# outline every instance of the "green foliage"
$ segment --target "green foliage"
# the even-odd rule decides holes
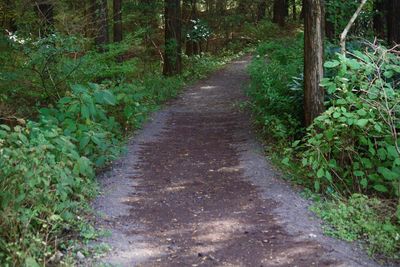
[[[335,41],[339,41],[339,34],[342,32],[357,9],[360,3],[359,1],[348,1],[328,0],[325,2],[326,14],[326,19],[329,23],[328,27],[331,27],[333,32],[336,36],[335,37]],[[351,34],[357,36],[366,36],[370,34],[372,30],[372,21],[374,13],[373,6],[373,1],[368,1],[362,12],[361,12],[351,30]]]
[[[390,196],[400,197],[400,154],[397,131],[400,127],[400,121],[398,115],[400,110],[399,103],[400,98],[398,78],[400,74],[400,60],[398,55],[390,53],[384,48],[380,47],[365,53],[355,51],[352,57],[340,56],[335,60],[326,63],[324,67],[337,69],[335,77],[325,79],[322,84],[330,95],[329,108],[314,121],[313,125],[309,128],[302,144],[299,149],[303,166],[310,170],[309,175],[313,181],[316,191],[325,190],[348,194],[355,192],[364,193],[378,193]]]
[[[268,40],[270,40],[274,38],[278,38],[283,35],[282,34],[282,29],[275,23],[270,22],[272,21],[267,20],[264,20],[260,21],[255,25],[251,23],[245,23],[244,26],[243,31],[243,35],[250,39],[253,42],[264,42]]]
[[[63,134],[71,138],[76,144],[80,154],[87,157],[99,167],[103,166],[115,158],[119,154],[120,148],[120,144],[117,137],[121,135],[121,130],[120,126],[113,117],[108,117],[105,108],[108,106],[112,106],[116,105],[116,98],[110,91],[102,89],[99,85],[91,84],[87,87],[79,84],[73,86],[70,93],[59,101],[56,108],[45,108],[40,111],[42,120],[51,121],[63,129]]]
[[[127,73],[115,74],[122,78],[115,81],[116,77],[112,75],[100,85],[86,82],[72,85],[70,90],[66,90],[57,102],[39,110],[38,122],[29,121],[25,127],[17,126],[13,129],[6,125],[0,125],[0,186],[4,189],[0,193],[0,262],[6,266],[24,265],[31,266],[45,263],[58,250],[69,254],[74,238],[92,239],[97,236],[82,217],[89,197],[95,194],[96,186],[93,180],[96,167],[102,167],[120,155],[122,144],[122,138],[126,130],[138,128],[145,120],[148,114],[169,98],[176,96],[185,83],[202,77],[235,56],[230,54],[219,58],[207,55],[185,59],[186,70],[182,76],[164,78],[160,73],[148,73],[130,83],[122,79]],[[86,80],[88,74],[74,73],[69,80]],[[109,70],[101,71],[97,73],[115,73],[111,64]],[[41,101],[40,94],[35,97]],[[18,95],[23,93],[21,88]]]
[[[251,85],[248,92],[250,99],[250,105],[252,109],[257,123],[265,136],[270,136],[274,138],[278,141],[286,142],[290,139],[292,139],[302,131],[301,127],[302,105],[302,89],[301,82],[296,78],[302,70],[302,47],[303,39],[301,35],[296,38],[285,38],[263,43],[258,47],[255,58],[251,64],[249,70],[251,78]]]
[[[80,221],[76,214],[83,211],[82,200],[92,195],[95,188],[92,181],[94,175],[93,166],[89,159],[80,155],[76,146],[70,137],[63,135],[63,130],[59,128],[50,121],[43,120],[38,123],[29,122],[26,127],[17,126],[12,131],[8,126],[2,125],[0,133],[0,184],[2,188],[0,195],[0,218],[0,261],[7,266],[21,265],[23,261],[32,262],[52,255],[55,246],[63,241],[60,234],[76,227]]]
[[[393,218],[394,212],[390,210],[390,206],[386,203],[376,198],[369,198],[366,196],[358,194],[353,194],[346,202],[340,201],[328,201],[317,204],[311,209],[331,226],[326,228],[326,232],[331,235],[349,241],[354,241],[360,239],[365,240],[365,244],[370,255],[379,255],[395,259],[399,259],[400,255],[400,229],[399,218]]]
[[[83,83],[90,81],[95,81],[99,82],[105,79],[121,79],[121,77],[133,76],[136,71],[137,60],[131,59],[120,62],[121,57],[138,41],[135,36],[127,36],[123,42],[107,46],[105,52],[101,53],[94,50],[86,50],[88,40],[72,36],[65,36],[55,33],[46,37],[37,39],[19,37],[15,34],[7,37],[0,37],[0,46],[5,50],[1,55],[3,63],[0,67],[0,98],[23,107],[30,107],[43,104],[40,102],[54,103],[69,90],[68,84]],[[31,110],[16,110],[23,114],[31,112]]]
[[[189,40],[194,42],[198,42],[205,41],[210,37],[212,33],[206,21],[200,19],[190,20],[191,24],[191,28],[187,30],[186,37]]]

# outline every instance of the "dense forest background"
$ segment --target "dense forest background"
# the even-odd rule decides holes
[[[400,165],[399,130],[400,44],[400,0],[340,0],[313,1],[309,0],[165,0],[0,0],[0,188],[0,264],[7,266],[36,266],[60,263],[58,252],[62,251],[64,264],[74,264],[74,253],[88,241],[98,235],[89,222],[88,200],[96,194],[95,174],[120,155],[126,138],[145,121],[149,113],[157,109],[167,100],[177,95],[184,85],[204,77],[227,62],[246,53],[254,53],[254,58],[249,68],[251,83],[247,91],[249,98],[247,107],[252,110],[255,123],[273,160],[285,170],[295,183],[303,187],[308,196],[324,201],[314,207],[315,212],[332,225],[331,234],[350,241],[362,239],[369,253],[377,259],[397,261],[400,257]]]

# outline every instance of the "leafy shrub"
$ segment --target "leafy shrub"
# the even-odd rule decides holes
[[[92,83],[88,86],[74,85],[71,92],[57,103],[57,107],[42,109],[39,122],[29,122],[26,127],[17,126],[13,130],[2,124],[0,134],[0,184],[4,190],[0,194],[0,215],[3,219],[0,224],[0,262],[15,264],[24,260],[32,262],[52,255],[62,242],[60,236],[77,227],[79,221],[77,217],[82,210],[82,202],[94,193],[95,188],[93,180],[95,166],[101,166],[118,156],[120,149],[120,127],[112,117],[108,116],[105,107],[109,105],[116,105],[116,100],[112,93]]]
[[[365,240],[368,251],[371,255],[381,255],[394,259],[399,259],[400,253],[400,217],[396,218],[391,217],[394,212],[388,208],[388,204],[376,198],[369,198],[366,196],[358,194],[354,194],[345,202],[337,200],[317,204],[311,209],[323,219],[332,227],[326,228],[326,232],[331,235],[349,241],[354,241],[360,239]]]
[[[202,41],[206,41],[211,35],[212,33],[210,28],[207,22],[203,20],[199,19],[194,19],[196,20],[190,20],[191,27],[187,30],[186,37],[187,39],[192,41],[198,43]]]
[[[4,64],[0,65],[0,98],[17,105],[24,109],[38,105],[46,105],[57,102],[69,89],[69,84],[93,82],[101,82],[106,79],[112,79],[119,80],[123,77],[135,76],[137,60],[127,58],[121,63],[122,57],[128,53],[132,46],[137,40],[136,36],[127,36],[122,43],[108,45],[103,53],[93,50],[87,49],[88,41],[83,38],[79,38],[72,36],[65,36],[58,33],[54,34],[35,40],[14,35],[10,37],[0,36],[1,59]],[[16,110],[20,113],[31,115],[32,110]]]
[[[52,255],[55,248],[63,241],[60,237],[63,232],[72,230],[79,220],[76,216],[82,209],[81,201],[92,194],[95,187],[92,181],[94,175],[93,166],[90,160],[80,155],[71,138],[63,135],[63,131],[51,122],[45,120],[39,123],[31,122],[25,127],[18,126],[13,130],[2,124],[0,132],[0,185],[2,189],[0,193],[0,253],[0,262],[6,266],[21,265],[25,260],[27,264]]]
[[[120,126],[113,117],[108,117],[105,108],[108,105],[115,105],[116,101],[115,97],[110,91],[106,90],[95,84],[89,84],[88,87],[79,84],[73,86],[70,94],[59,101],[56,108],[45,108],[40,111],[42,118],[53,122],[63,129],[63,134],[71,138],[77,145],[80,154],[87,157],[94,162],[99,167],[112,160],[119,154],[120,148],[118,137],[122,135]]]
[[[337,74],[332,78],[325,79],[322,84],[331,96],[328,109],[314,121],[313,125],[309,128],[300,149],[303,166],[311,171],[309,175],[313,180],[316,190],[325,189],[349,194],[354,192],[365,193],[379,193],[388,196],[400,196],[400,153],[397,132],[400,127],[400,121],[398,115],[400,111],[399,103],[400,101],[398,76],[400,78],[400,61],[399,56],[381,47],[377,47],[364,53],[354,52],[352,57],[338,56],[337,60],[326,62],[325,67],[337,69]]]
[[[243,29],[243,35],[252,40],[252,41],[263,42],[264,42],[273,38],[276,38],[282,36],[282,30],[277,24],[272,22],[269,20],[264,20],[260,21],[255,25],[251,23],[246,22]]]
[[[261,44],[257,50],[255,58],[249,68],[251,79],[251,84],[248,93],[250,100],[250,105],[253,111],[257,124],[261,127],[264,134],[273,137],[279,141],[287,142],[289,139],[293,139],[301,130],[302,112],[302,81],[297,78],[302,71],[302,36],[298,36],[295,40],[292,38],[287,38]]]

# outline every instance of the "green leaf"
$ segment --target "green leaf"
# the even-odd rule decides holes
[[[374,126],[375,130],[379,133],[382,132],[382,129],[380,125],[379,124],[375,124]]]
[[[385,71],[383,74],[385,77],[389,79],[393,77],[394,73],[395,72],[388,70],[390,71]]]
[[[287,166],[291,165],[289,163],[289,158],[285,157],[287,158],[285,158],[281,161],[282,163],[283,164]]]
[[[366,174],[362,171],[354,171],[353,174],[357,177],[361,177],[365,175]]]
[[[366,178],[362,178],[364,179],[361,179],[360,184],[364,189],[367,188],[368,184],[368,180]]]
[[[363,109],[361,109],[357,111],[358,115],[362,116],[366,116],[368,113]]]
[[[316,192],[319,192],[320,190],[320,183],[317,179],[314,183],[314,188]]]
[[[389,191],[388,190],[387,187],[381,184],[376,184],[378,185],[374,185],[373,187],[376,191],[384,193]]]
[[[40,267],[40,266],[34,258],[30,257],[29,257],[25,259],[25,266],[28,267]]]
[[[394,158],[398,158],[400,156],[395,146],[389,146],[387,147],[388,155]]]
[[[360,119],[356,121],[356,125],[357,125],[362,128],[364,128],[368,123],[368,119]]]
[[[320,168],[317,173],[317,177],[320,178],[322,178],[324,176],[325,172],[323,168]]]
[[[360,69],[361,65],[360,64],[357,60],[351,59],[352,60],[348,60],[347,63],[347,64],[351,69],[356,70]]]
[[[88,106],[83,104],[82,103],[81,110],[81,115],[83,119],[89,119],[90,115]]]
[[[340,62],[336,60],[332,60],[332,61],[325,62],[324,67],[329,68],[334,68],[340,65]]]
[[[331,175],[329,171],[326,171],[325,176],[327,180],[331,183],[333,183],[332,175]]]
[[[114,95],[109,91],[108,90],[104,90],[103,92],[103,96],[105,103],[111,105],[115,105],[116,103],[116,99]]]
[[[329,130],[325,132],[326,134],[327,140],[330,141],[334,138],[334,131],[333,130]]]
[[[333,118],[337,119],[338,118],[342,115],[338,112],[334,112],[333,114]]]
[[[5,125],[0,125],[0,129],[1,128],[7,131],[10,131],[11,129],[9,126]]]
[[[76,84],[71,86],[72,90],[75,94],[84,94],[88,93],[88,91],[85,86],[84,86],[80,84]]]
[[[387,168],[383,167],[379,167],[378,170],[379,173],[382,174],[385,179],[391,181],[398,179],[400,176],[400,174],[392,171]]]
[[[90,140],[90,137],[86,135],[80,139],[80,149],[84,149],[88,144]]]

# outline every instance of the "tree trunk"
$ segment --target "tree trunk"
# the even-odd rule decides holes
[[[193,22],[192,24],[191,20],[197,20],[197,0],[187,0],[183,3],[186,3],[186,8],[189,13],[189,17],[187,25],[188,25],[188,29],[193,27]],[[194,54],[198,54],[200,53],[197,43],[192,40],[187,40],[186,43],[186,54],[190,56]]]
[[[373,27],[375,36],[381,39],[384,39],[385,37],[384,15],[385,11],[385,5],[384,0],[375,0],[373,4],[374,13],[373,20]]]
[[[122,0],[113,0],[113,24],[114,22],[113,28],[113,32],[114,42],[121,42],[123,38],[122,17]]]
[[[320,86],[320,82],[323,77],[323,37],[324,11],[323,0],[305,0],[304,12],[305,12],[304,30],[305,34],[304,53],[304,105],[305,125],[309,126],[317,116],[319,116],[324,110],[324,89]]]
[[[398,11],[399,13],[400,7],[400,0],[389,0],[388,3],[388,14],[387,18],[388,18],[387,24],[388,32],[388,39],[389,45],[400,44],[400,17]]]
[[[181,11],[180,0],[165,0],[165,45],[164,68],[163,72],[165,76],[170,76],[180,74],[182,66],[181,65]]]
[[[92,12],[93,14],[94,24],[96,27],[95,44],[99,46],[100,46],[101,51],[105,47],[101,47],[109,43],[109,37],[108,32],[109,34],[108,23],[108,9],[107,0],[93,0],[93,6],[94,10]]]
[[[328,9],[326,9],[325,12],[325,33],[327,38],[332,41],[336,39],[336,31],[334,22],[330,20],[330,19],[334,17],[335,14],[330,14]]]
[[[279,24],[277,25],[284,26],[285,24],[285,19],[287,8],[286,10],[286,5],[285,0],[274,0],[273,9],[273,22]]]
[[[265,0],[260,0],[259,4],[258,2],[257,11],[257,21],[260,21],[264,19],[266,15],[267,1]]]
[[[226,4],[226,0],[218,0],[216,4],[216,12],[217,10],[218,14],[223,15],[225,14],[226,6],[227,2]]]
[[[296,0],[292,0],[292,16],[294,21],[298,20],[297,19],[297,11],[296,4]]]
[[[304,16],[305,10],[304,12],[305,4],[305,0],[302,0],[302,6],[300,14],[300,19],[303,20],[304,20]]]

